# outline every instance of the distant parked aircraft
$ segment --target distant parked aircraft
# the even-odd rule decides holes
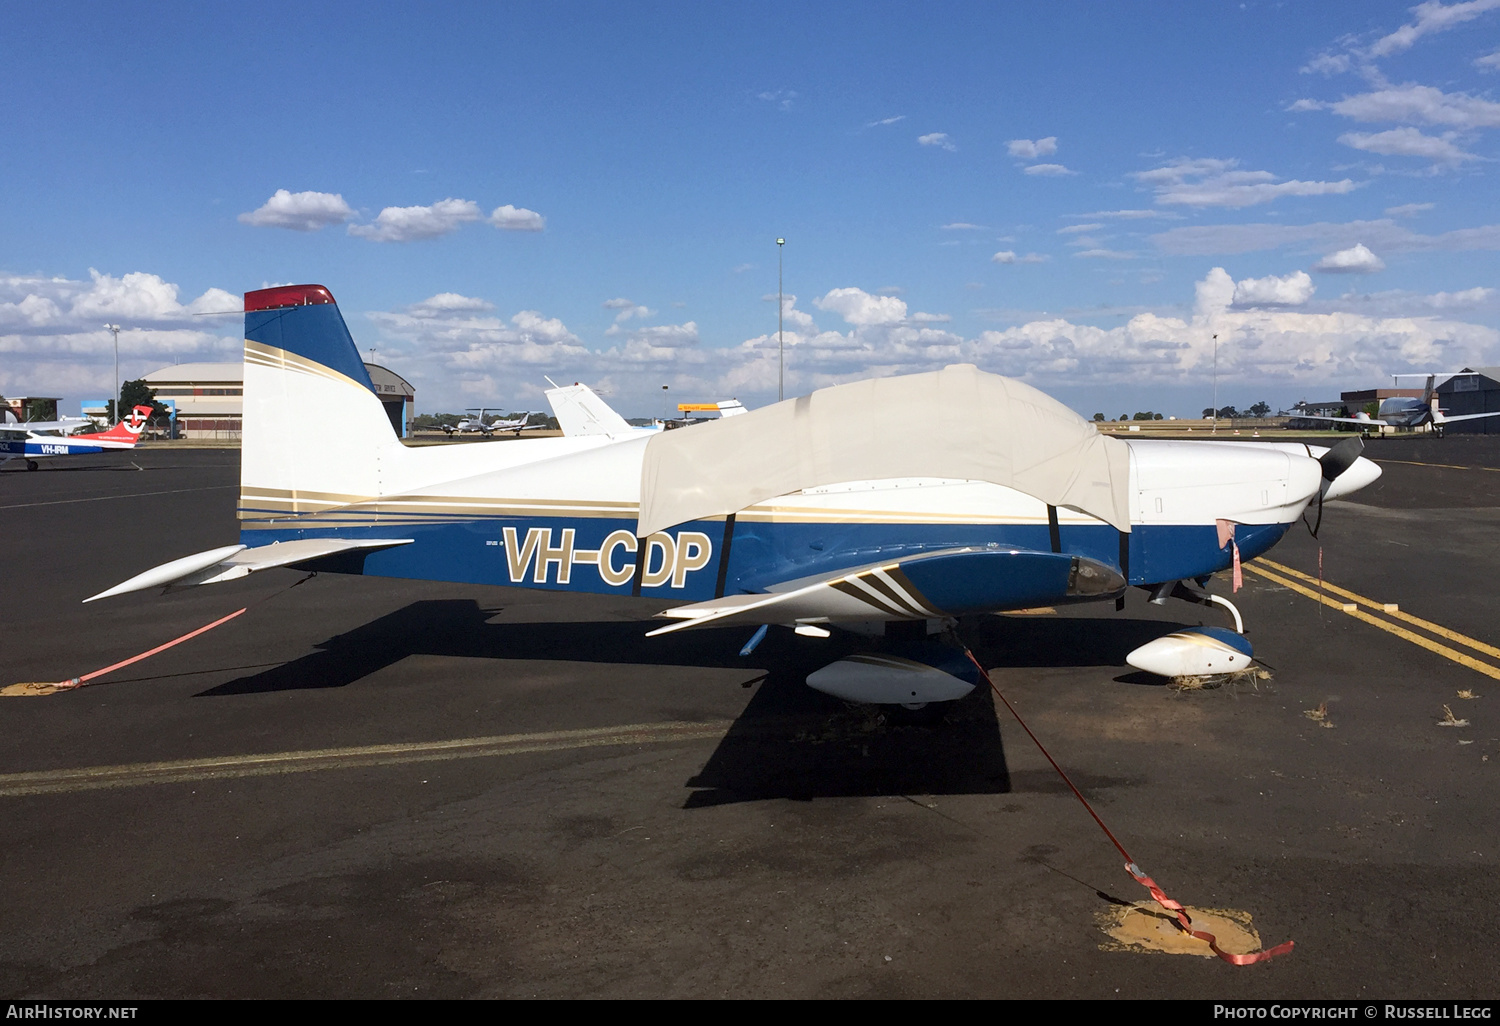
[[[1442,437],[1447,424],[1489,417],[1500,416],[1500,412],[1495,412],[1450,416],[1443,413],[1437,403],[1435,391],[1435,375],[1429,375],[1423,395],[1420,399],[1412,397],[1391,397],[1382,401],[1374,418],[1361,411],[1348,418],[1298,414],[1299,419],[1355,424],[1366,430],[1373,428],[1390,428],[1413,430],[1429,424],[1437,437]]]
[[[36,458],[89,454],[134,448],[153,408],[146,406],[136,406],[129,417],[103,433],[69,435],[46,429],[45,422],[37,422],[0,425],[0,465],[15,459],[25,458],[28,470],[37,470]]]
[[[486,420],[490,408],[472,408],[466,411],[470,415],[460,420],[457,425],[449,426],[445,425],[443,429],[449,435],[471,432],[479,432],[487,436],[496,431],[514,430],[518,437],[522,430],[537,427],[529,424],[529,419],[532,415],[531,411],[517,413],[513,418],[505,419],[497,415],[494,420]]]

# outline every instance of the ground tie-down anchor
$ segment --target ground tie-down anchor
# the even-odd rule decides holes
[[[997,686],[986,670],[955,632],[954,639],[961,646],[981,677],[1000,700],[1125,860],[1125,869],[1137,882],[1146,887],[1158,904],[1172,913],[1178,928],[1194,938],[1205,942],[1220,959],[1233,965],[1248,965],[1267,960],[1293,950],[1294,942],[1290,940],[1274,947],[1257,952],[1240,954],[1225,951],[1219,947],[1216,937],[1206,931],[1195,929],[1183,905],[1169,897],[1152,878],[1145,874],[1066,773],[1051,755]]]

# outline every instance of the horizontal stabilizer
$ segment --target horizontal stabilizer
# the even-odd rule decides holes
[[[414,539],[367,539],[316,538],[289,541],[251,548],[241,545],[226,546],[181,558],[156,567],[85,600],[89,602],[118,595],[164,586],[183,587],[234,580],[260,570],[295,565],[344,552],[359,550],[377,550],[411,543]]]
[[[657,615],[682,621],[647,632],[649,637],[714,624],[931,619],[971,612],[1029,608],[1074,598],[1104,597],[1122,590],[1127,583],[1114,567],[1080,556],[1011,548],[964,548],[921,554],[898,561],[866,565],[808,580],[781,592],[730,596],[668,609]]]

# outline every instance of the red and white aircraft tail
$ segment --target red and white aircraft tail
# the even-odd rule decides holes
[[[134,407],[128,417],[120,421],[106,431],[92,434],[76,434],[68,437],[73,441],[83,441],[109,449],[127,449],[134,448],[152,411],[151,407],[138,405]]]

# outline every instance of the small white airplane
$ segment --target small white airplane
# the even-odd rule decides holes
[[[837,661],[808,677],[810,685],[855,701],[915,706],[960,698],[979,679],[954,647],[926,640],[960,615],[1122,599],[1129,586],[1147,589],[1158,603],[1174,596],[1229,604],[1204,590],[1212,574],[1270,549],[1313,502],[1350,494],[1381,475],[1353,437],[1335,447],[1117,439],[1029,385],[960,364],[936,372],[848,383],[683,431],[633,432],[580,385],[558,390],[598,425],[585,431],[514,446],[405,447],[392,429],[329,290],[301,284],[246,293],[244,407],[239,542],[166,562],[87,599],[231,581],[271,567],[637,596],[668,622],[649,635],[709,627],[752,627],[747,656],[772,624],[824,638],[836,627],[885,633],[872,652]],[[1203,645],[1168,639],[1174,672],[1214,672],[1226,648],[1248,654],[1249,642],[1228,629],[1202,628]],[[331,427],[309,447],[298,410],[323,410]],[[559,421],[578,423],[560,402]]]
[[[149,406],[135,406],[129,416],[105,432],[65,434],[47,426],[54,422],[25,422],[0,425],[0,466],[14,459],[25,459],[28,471],[38,469],[37,458],[90,454],[133,449],[152,411]]]
[[[1373,419],[1362,410],[1347,418],[1299,414],[1298,419],[1355,424],[1366,430],[1390,428],[1413,430],[1430,424],[1435,437],[1443,437],[1446,425],[1464,421],[1500,416],[1500,412],[1481,413],[1452,416],[1443,413],[1438,405],[1435,389],[1435,375],[1428,375],[1423,397],[1392,397],[1382,400]]]
[[[523,430],[536,428],[540,426],[528,423],[534,411],[521,412],[509,419],[497,416],[492,420],[486,420],[490,408],[471,408],[465,412],[471,415],[460,420],[457,425],[451,426],[444,425],[443,430],[449,435],[466,433],[472,431],[480,432],[487,436],[497,431],[513,430],[518,437]]]

